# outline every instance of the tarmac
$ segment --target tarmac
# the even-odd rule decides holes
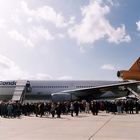
[[[64,115],[63,114],[61,118],[51,118],[51,116],[40,117],[30,116],[23,116],[20,118],[9,119],[5,118],[0,118],[0,140],[140,140],[140,114],[122,114],[120,115],[108,114],[104,112],[100,112],[98,116],[94,116],[91,114],[82,113],[77,117],[72,117],[69,115]]]

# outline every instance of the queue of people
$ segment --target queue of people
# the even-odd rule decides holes
[[[30,103],[22,104],[18,102],[14,102],[8,101],[10,102],[5,102],[1,101],[0,104],[0,116],[6,118],[18,118],[22,115],[29,116],[33,114],[33,115],[37,117],[50,116],[53,118],[55,117],[60,118],[62,114],[70,114],[72,117],[80,115],[78,114],[83,112],[87,113],[91,113],[94,115],[98,115],[99,111],[106,111],[106,113],[120,114],[127,113],[133,114],[136,113],[138,114],[140,109],[140,105],[139,102],[131,100],[125,100],[107,101],[97,101],[95,100],[90,102],[84,101],[78,102],[80,101],[68,102],[61,103],[59,102],[55,103],[51,102],[47,103]]]

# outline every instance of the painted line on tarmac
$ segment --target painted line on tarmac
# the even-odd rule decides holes
[[[88,138],[88,140],[93,140],[93,136],[94,138],[96,134],[107,124],[112,120],[115,115],[114,115],[106,121],[99,129],[98,128],[96,132],[95,130],[95,133]]]

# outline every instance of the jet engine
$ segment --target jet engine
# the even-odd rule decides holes
[[[130,68],[129,70],[122,70],[117,72],[117,76],[123,79],[124,80],[135,80],[140,81],[140,56],[135,62],[134,64],[133,62],[133,64]]]
[[[132,71],[128,70],[130,71],[123,70],[122,71],[118,71],[117,74],[118,77],[123,79],[124,80],[140,80],[140,72],[136,71]]]
[[[123,78],[124,74],[126,71],[122,70],[123,71],[118,71],[117,73],[117,77],[122,78]]]
[[[53,103],[54,102],[58,102],[71,101],[71,94],[65,93],[59,92],[61,93],[55,93],[51,94],[52,98]]]

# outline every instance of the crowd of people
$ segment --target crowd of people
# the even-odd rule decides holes
[[[87,113],[91,113],[94,115],[98,115],[99,111],[105,111],[106,113],[121,114],[127,113],[134,114],[134,113],[138,114],[140,109],[140,105],[138,101],[132,100],[125,100],[107,101],[98,101],[94,100],[89,102],[85,101],[79,101],[67,102],[59,103],[61,102],[53,103],[55,102],[50,102],[42,103],[44,102],[34,103],[28,103],[10,102],[12,101],[7,102],[1,101],[0,104],[0,116],[6,118],[18,118],[22,115],[28,116],[33,115],[37,117],[49,116],[53,118],[55,117],[60,118],[62,114],[67,115],[71,115],[72,117],[80,115],[78,114],[83,112]]]

